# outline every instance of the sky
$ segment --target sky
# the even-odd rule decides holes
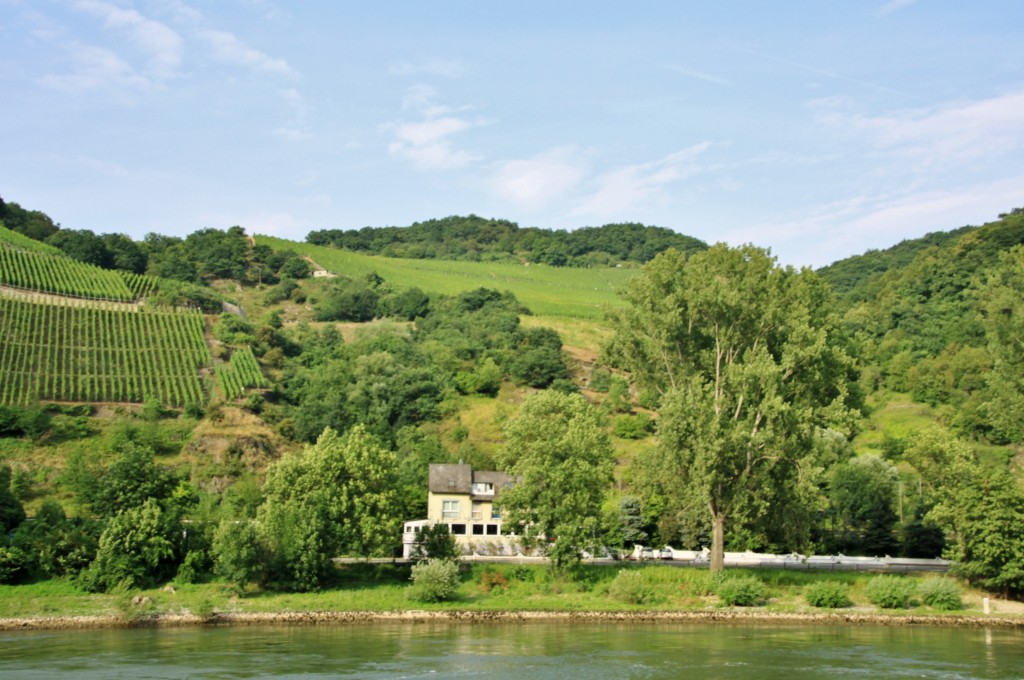
[[[242,225],[248,232],[301,240],[313,229],[395,225],[470,213],[552,230],[640,221],[715,242],[766,246],[785,264],[814,267],[927,233],[987,222],[1024,203],[1024,3],[1019,0],[824,0],[780,2],[427,1],[122,0],[0,0],[0,197],[47,213],[64,227],[140,237],[149,232],[183,236],[200,228]]]

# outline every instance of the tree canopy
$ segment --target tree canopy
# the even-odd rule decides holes
[[[309,243],[389,256],[418,259],[483,260],[519,260],[556,266],[611,266],[623,262],[644,263],[670,247],[691,253],[708,247],[703,241],[665,228],[632,223],[609,224],[598,227],[584,227],[573,231],[547,230],[534,227],[521,228],[513,222],[470,215],[449,217],[418,222],[406,227],[367,227],[349,230],[327,229],[310,232],[306,238]]]
[[[671,250],[654,259],[623,293],[630,306],[609,313],[615,333],[606,350],[609,360],[631,371],[641,385],[660,394],[659,446],[650,463],[662,469],[666,495],[701,498],[712,523],[712,570],[722,569],[726,521],[759,526],[795,547],[808,539],[809,513],[814,508],[820,467],[816,458],[816,434],[828,428],[850,431],[855,413],[848,385],[855,374],[833,317],[826,308],[828,290],[812,272],[780,267],[767,252],[751,246],[736,248],[719,245],[691,256]]]
[[[531,396],[524,401],[517,417],[509,421],[504,428],[505,446],[499,461],[502,468],[518,478],[512,488],[503,491],[499,501],[502,510],[508,514],[506,526],[518,526],[526,540],[546,545],[549,556],[556,568],[570,568],[579,562],[583,550],[593,550],[597,547],[602,502],[612,480],[613,452],[610,438],[599,426],[596,411],[580,396],[548,391]]]

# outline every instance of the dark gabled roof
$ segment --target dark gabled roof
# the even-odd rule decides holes
[[[430,464],[429,469],[429,492],[434,493],[453,493],[470,494],[473,477],[472,467],[466,464]]]
[[[503,472],[491,471],[473,471],[471,466],[467,464],[430,464],[429,469],[429,492],[437,493],[471,494],[473,483],[489,483],[493,485],[494,495],[477,495],[473,497],[490,499],[498,497],[502,490],[516,481],[514,477]]]

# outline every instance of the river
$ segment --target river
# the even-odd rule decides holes
[[[463,678],[596,679],[603,678],[794,679],[807,678],[912,678],[1024,678],[1024,633],[1018,631],[936,627],[727,625],[723,624],[520,624],[376,623],[311,626],[263,626],[0,633],[0,678],[73,678],[80,680],[95,678]]]

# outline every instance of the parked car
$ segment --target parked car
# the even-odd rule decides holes
[[[640,552],[639,557],[640,560],[651,560],[655,559],[655,552],[653,548],[647,547],[643,547]]]
[[[666,546],[661,548],[659,552],[659,558],[663,560],[674,560],[674,554],[672,549]]]

